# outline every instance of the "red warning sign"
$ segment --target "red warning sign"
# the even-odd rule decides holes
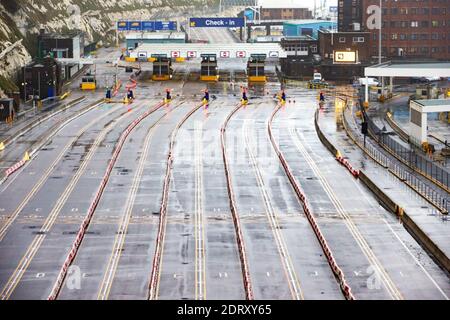
[[[246,56],[246,52],[244,51],[237,51],[236,53],[236,57],[239,58],[245,58]]]
[[[196,58],[197,56],[197,52],[195,51],[187,51],[187,57],[192,58]]]
[[[220,51],[220,57],[223,58],[229,58],[230,56],[230,52],[228,51]]]
[[[171,56],[172,58],[176,58],[180,57],[180,51],[171,51]]]

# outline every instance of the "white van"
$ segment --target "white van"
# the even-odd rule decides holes
[[[368,77],[370,78],[367,78],[367,84],[370,86],[378,86],[379,83],[377,79]],[[365,77],[363,78],[359,78],[357,82],[358,82],[358,84],[362,86],[365,85],[366,85],[366,79]]]
[[[321,73],[314,73],[313,76],[313,81],[316,82],[320,82],[322,80],[322,76]]]

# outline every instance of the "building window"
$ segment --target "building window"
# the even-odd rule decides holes
[[[407,39],[407,35],[405,34],[400,34],[399,36],[400,40],[406,40]]]
[[[406,8],[400,8],[400,14],[407,14],[408,13],[408,9]]]
[[[429,22],[427,21],[421,21],[421,27],[424,27],[425,28],[429,26]]]
[[[391,36],[391,40],[397,40],[398,37],[397,33],[392,33]]]
[[[438,27],[439,26],[439,22],[437,20],[433,20],[431,24],[432,24],[432,27]]]
[[[312,45],[311,47],[311,51],[312,53],[316,53],[317,51],[317,45]]]
[[[391,15],[398,15],[398,8],[391,8]]]
[[[352,41],[355,42],[364,42],[365,38],[364,40],[364,37],[353,37]]]
[[[420,40],[428,40],[428,34],[421,34],[420,36]]]
[[[411,34],[410,37],[411,40],[417,40],[418,38],[418,34]]]
[[[346,38],[344,37],[339,37],[339,42],[341,43],[345,43],[346,42]]]
[[[434,40],[438,40],[439,38],[439,34],[437,33],[432,33],[431,35],[431,39]]]
[[[411,27],[418,27],[419,26],[419,22],[417,21],[411,21]]]

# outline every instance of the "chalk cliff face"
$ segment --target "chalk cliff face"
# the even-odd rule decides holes
[[[36,36],[41,28],[50,31],[60,32],[77,29],[84,31],[86,42],[100,41],[104,43],[112,43],[115,36],[114,26],[116,21],[122,19],[134,19],[138,20],[153,19],[171,19],[181,21],[192,15],[206,15],[217,12],[219,0],[18,0],[0,0],[0,90],[6,86],[7,79],[14,79],[18,69],[30,61],[36,50]],[[15,42],[24,39],[19,43]]]

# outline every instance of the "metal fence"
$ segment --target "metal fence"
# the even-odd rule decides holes
[[[373,159],[381,165],[387,168],[392,173],[435,206],[443,213],[448,213],[450,204],[447,196],[445,193],[436,191],[433,187],[418,178],[397,162],[388,157],[369,141],[364,144],[362,134],[358,134],[358,129],[355,123],[353,126],[349,123],[345,114],[350,109],[346,108],[344,110],[343,120],[344,126],[347,132],[356,143]],[[408,150],[387,135],[384,135],[380,129],[365,115],[364,115],[369,124],[369,128],[376,136],[381,137],[380,142],[385,144],[386,148],[393,149],[390,151],[396,150],[403,159],[413,160],[416,157],[412,157],[411,154],[416,154]],[[444,180],[448,183],[448,179]]]
[[[448,191],[450,191],[450,173],[444,168],[437,164],[426,156],[418,152],[413,148],[406,147],[384,132],[379,128],[367,114],[363,111],[365,121],[367,121],[369,130],[372,134],[373,138],[387,149],[400,160],[412,168],[416,170],[428,178]]]

